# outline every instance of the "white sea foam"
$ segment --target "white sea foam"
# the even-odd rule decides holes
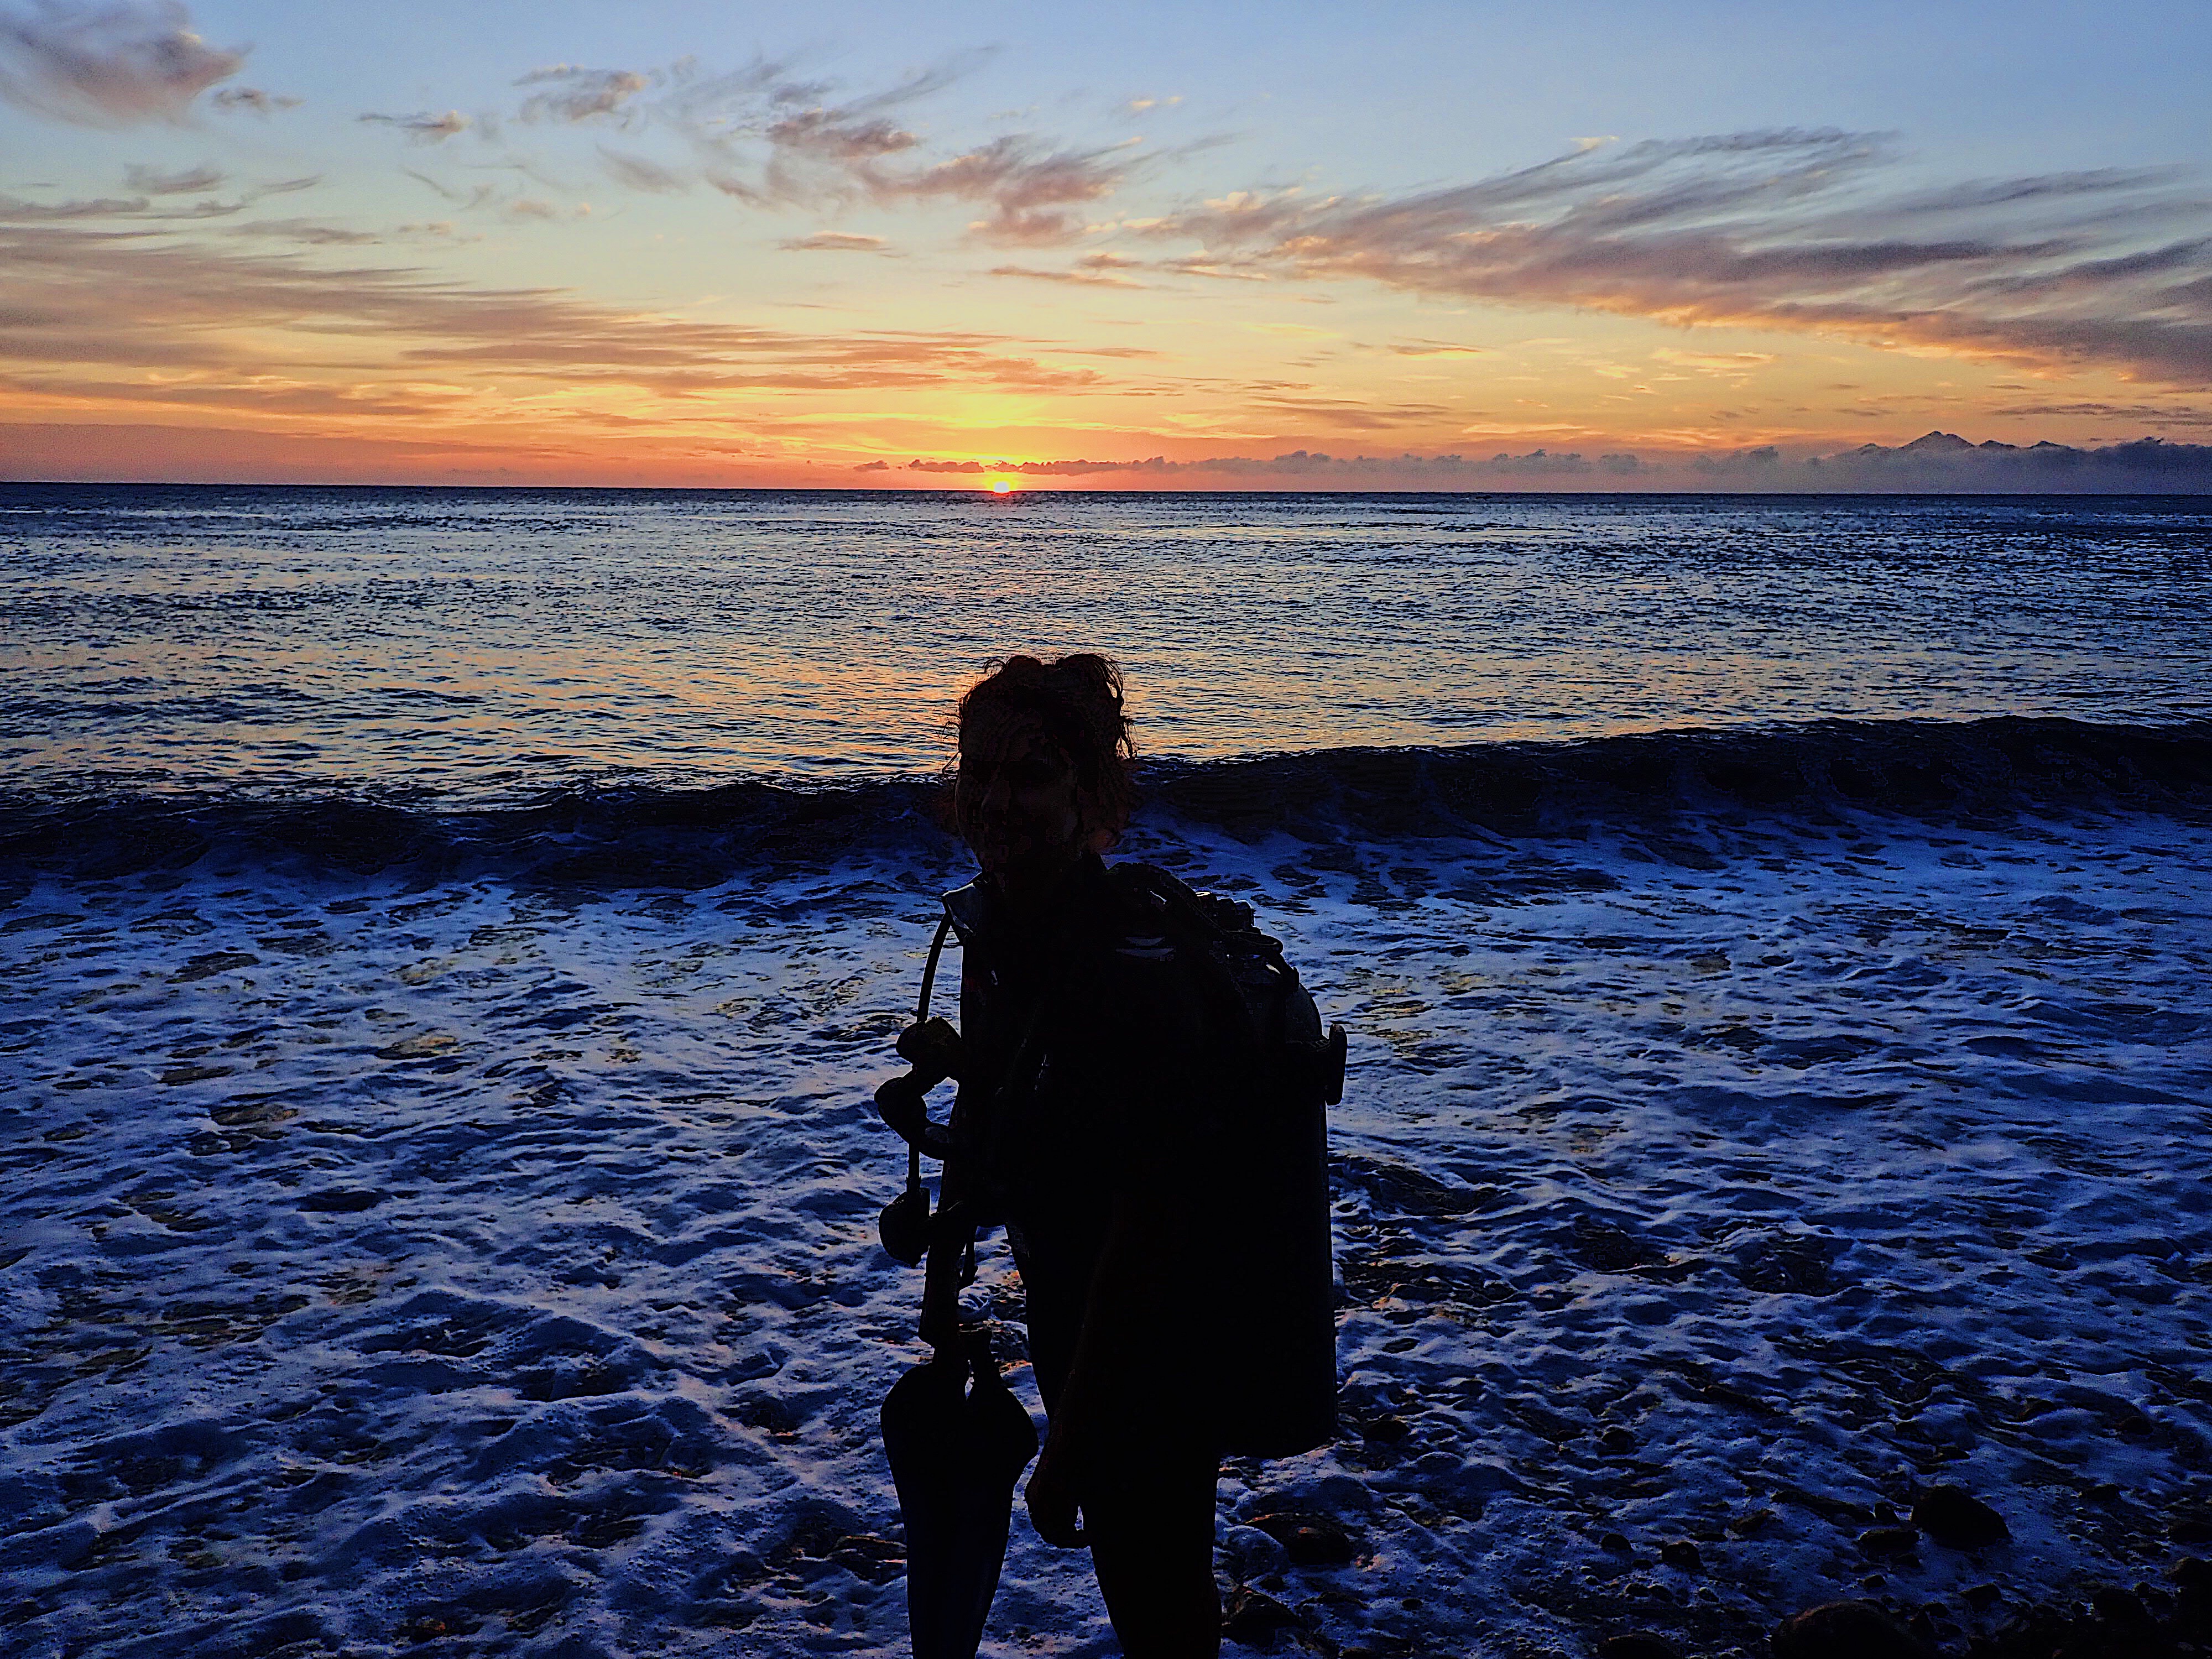
[[[1581,841],[1241,842],[1200,824],[1155,826],[1128,848],[1255,900],[1354,1043],[1352,1092],[1334,1116],[1346,1437],[1324,1453],[1234,1469],[1222,1485],[1224,1582],[1244,1575],[1348,1652],[1559,1651],[1631,1625],[1673,1631],[1693,1652],[1757,1651],[1775,1617],[1838,1595],[1893,1596],[1964,1628],[2075,1585],[2141,1577],[2168,1559],[2167,1520],[2212,1495],[2212,1193],[2203,1150],[2212,1085],[2212,830],[2153,816],[2095,816],[1971,830],[1848,815],[1828,822],[1593,830]],[[915,1345],[916,1279],[881,1255],[872,1225],[899,1166],[867,1101],[912,996],[950,849],[935,844],[663,893],[279,877],[255,868],[38,885],[6,913],[5,1281],[0,1590],[15,1651],[46,1658],[384,1650],[444,1632],[444,1652],[902,1652],[899,1523],[873,1415]],[[1046,1550],[1018,1519],[988,1653],[1111,1651],[1085,1558]],[[2003,1512],[2014,1541],[1969,1557],[1924,1542],[1908,1563],[1869,1559],[1857,1535],[1932,1482],[1965,1485]],[[1330,1513],[1357,1542],[1354,1563],[1298,1568],[1247,1518],[1285,1504]],[[972,1298],[1010,1316],[1017,1297],[995,1246]]]

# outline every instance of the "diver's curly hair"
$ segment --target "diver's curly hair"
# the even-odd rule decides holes
[[[957,707],[958,730],[964,741],[973,716],[989,708],[1033,714],[1073,767],[1082,798],[1104,819],[1102,827],[1116,830],[1127,823],[1137,799],[1133,771],[1135,751],[1121,672],[1111,659],[1096,653],[1080,653],[1046,660],[1024,653],[990,664],[985,675],[963,695]],[[957,760],[947,770],[947,781],[957,787]]]

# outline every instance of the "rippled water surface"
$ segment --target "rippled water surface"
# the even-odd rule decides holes
[[[988,657],[1009,649],[1106,648],[1127,665],[1149,750],[1198,757],[1358,744],[1425,744],[1805,720],[2039,714],[2153,721],[2212,711],[2212,510],[2186,500],[2144,501],[870,494],[11,486],[0,491],[0,777],[24,784],[404,781],[470,796],[616,775],[671,784],[747,774],[833,777],[930,769],[944,759],[949,699]]]

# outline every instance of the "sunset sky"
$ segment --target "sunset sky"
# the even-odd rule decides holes
[[[1727,479],[1745,453],[1771,447],[1784,462],[1943,430],[2015,444],[2212,443],[2212,6],[2188,3],[1554,4],[820,5],[546,3],[0,0],[0,477],[936,487],[1004,476],[1029,487],[1483,487]]]

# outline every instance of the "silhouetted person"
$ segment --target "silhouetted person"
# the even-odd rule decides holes
[[[908,1584],[917,1651],[965,1650],[986,1611],[1005,1533],[976,1507],[988,1486],[954,1478],[972,1464],[1018,1470],[1030,1443],[976,1339],[958,1328],[957,1261],[980,1227],[1004,1224],[1020,1272],[1031,1362],[1050,1425],[1026,1494],[1036,1530],[1053,1545],[1088,1547],[1115,1629],[1134,1659],[1180,1659],[1218,1652],[1220,1612],[1212,1573],[1216,1478],[1224,1451],[1272,1457],[1311,1449],[1333,1434],[1335,1386],[1323,1108],[1340,1096],[1344,1048],[1247,906],[1195,891],[1156,868],[1103,861],[1130,817],[1132,746],[1119,673],[1105,658],[1082,653],[1048,662],[1018,655],[971,688],[961,702],[954,816],[981,873],[945,901],[963,947],[960,1031],[925,1019],[900,1040],[916,1072],[878,1092],[888,1122],[945,1162],[941,1210],[931,1221],[917,1176],[886,1215],[886,1246],[905,1261],[928,1237],[922,1332],[939,1357],[903,1380],[884,1407],[886,1441],[910,1522],[924,1518],[923,1540],[968,1540]],[[928,1126],[920,1091],[947,1073],[961,1084],[949,1126]],[[934,1475],[929,1447],[969,1446]],[[972,1367],[978,1390],[961,1404],[962,1370]]]
[[[1054,1546],[1088,1546],[1115,1629],[1133,1656],[1212,1655],[1218,1650],[1219,1607],[1212,1569],[1218,1447],[1201,1371],[1204,1273],[1194,1269],[1194,1212],[1206,1196],[1192,1187],[1209,1164],[1192,1097],[1210,1058],[1188,1051],[1199,1035],[1158,926],[1109,875],[1099,855],[1116,842],[1130,816],[1130,740],[1119,674],[1103,657],[1080,654],[1048,664],[1017,656],[969,690],[961,702],[955,815],[983,873],[950,901],[964,948],[961,1001],[964,1067],[953,1127],[975,1135],[981,1155],[947,1172],[985,1212],[1003,1217],[1025,1292],[1030,1352],[1050,1426],[1025,1496],[1036,1531]]]

